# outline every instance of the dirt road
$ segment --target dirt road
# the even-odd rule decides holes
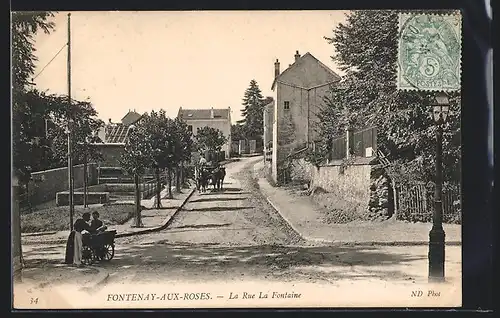
[[[410,286],[417,282],[427,282],[427,246],[386,247],[368,246],[328,246],[305,243],[298,236],[269,204],[261,194],[253,177],[253,164],[261,158],[251,158],[228,165],[223,192],[193,195],[182,211],[177,214],[172,224],[162,232],[117,239],[115,257],[110,262],[95,265],[111,273],[108,284],[138,284],[180,282],[209,282],[320,283],[332,285],[374,282],[383,286],[388,282]],[[29,266],[44,269],[43,278],[52,280],[52,284],[64,281],[65,275],[51,278],[52,269],[63,260],[64,245],[30,245],[25,247],[24,255]],[[461,278],[461,247],[446,247],[446,276],[456,284]]]

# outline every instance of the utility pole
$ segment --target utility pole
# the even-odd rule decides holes
[[[72,131],[73,115],[72,110],[71,87],[71,26],[70,21],[71,17],[71,13],[68,13],[68,41],[67,45],[68,49],[67,60],[67,64],[68,96],[69,115],[68,122],[68,173],[69,195],[70,222],[70,226],[71,232],[73,229],[74,205],[73,199],[74,195],[73,164],[72,141]]]

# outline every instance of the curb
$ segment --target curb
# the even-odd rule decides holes
[[[22,234],[22,237],[30,237],[39,236],[52,235],[57,233],[57,231],[50,231],[46,232],[42,232],[28,233]]]
[[[265,196],[267,201],[272,207],[281,217],[293,230],[302,240],[307,241],[311,241],[310,239],[306,237],[299,231],[297,229],[287,218],[283,216],[283,215],[275,205],[260,189],[260,186],[259,189],[264,196]]]
[[[163,224],[157,227],[153,228],[149,228],[144,230],[132,232],[127,232],[115,235],[115,238],[127,237],[144,234],[150,233],[163,230],[170,225],[173,220],[174,216],[181,210],[190,198],[195,192],[196,188],[193,188],[189,194],[184,200],[181,204],[171,216],[170,218],[166,220]],[[24,245],[36,245],[41,244],[45,245],[58,244],[64,244],[67,242],[67,238],[62,238],[60,239],[49,240],[43,241],[28,241],[21,244]]]
[[[157,227],[138,231],[125,233],[118,234],[114,237],[117,238],[128,237],[137,235],[150,233],[160,231],[164,229],[170,225],[172,223],[173,219],[177,213],[181,211],[184,206],[190,198],[194,193],[196,189],[197,188],[193,188],[191,191],[181,204],[171,216],[161,225]]]
[[[332,245],[337,246],[427,246],[429,243],[429,241],[383,241],[355,242],[349,241],[345,242],[341,241],[334,241],[304,236],[288,219],[284,216],[270,199],[261,191],[261,192],[266,198],[266,199],[273,208],[288,224],[301,238],[307,242],[312,243],[310,242]],[[463,242],[457,241],[446,241],[444,246],[461,246]]]
[[[22,245],[37,245],[41,244],[43,245],[60,244],[64,244],[67,242],[67,238],[65,239],[61,238],[61,239],[52,240],[40,241],[30,241],[22,242]]]

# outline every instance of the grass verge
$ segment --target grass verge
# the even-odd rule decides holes
[[[26,233],[69,230],[70,219],[69,216],[69,207],[65,206],[58,207],[51,207],[39,210],[32,213],[21,215],[21,232]],[[82,206],[75,206],[75,212],[74,221],[85,212],[91,213],[95,211],[99,212],[101,220],[107,225],[112,225],[123,224],[132,218],[136,207],[132,204],[121,204],[117,205],[93,206],[84,209]]]

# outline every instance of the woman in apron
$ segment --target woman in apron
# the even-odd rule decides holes
[[[82,266],[82,251],[83,247],[82,232],[85,231],[90,232],[90,225],[87,223],[90,219],[90,213],[85,212],[82,217],[76,220],[73,227],[74,229],[69,235],[66,247],[65,264],[73,264],[77,266]]]

